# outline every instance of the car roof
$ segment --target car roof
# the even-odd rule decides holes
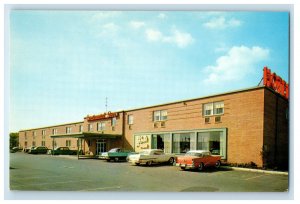
[[[199,153],[210,152],[207,150],[191,150],[187,152],[195,153]]]

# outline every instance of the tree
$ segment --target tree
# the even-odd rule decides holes
[[[10,135],[10,148],[17,147],[19,144],[19,133],[10,133],[9,137]]]

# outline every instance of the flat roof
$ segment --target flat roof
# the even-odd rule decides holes
[[[244,89],[241,89],[233,91],[221,93],[200,97],[188,99],[175,101],[161,104],[154,105],[142,107],[129,109],[123,111],[132,111],[144,109],[156,107],[161,106],[174,104],[184,102],[192,101],[202,99],[214,97],[225,95],[237,93],[242,92],[250,91],[260,89],[266,88],[269,89],[268,87],[262,86],[257,86],[253,87]]]
[[[191,101],[208,98],[220,96],[225,95],[238,93],[243,92],[256,90],[261,89],[266,89],[280,96],[284,99],[287,100],[278,93],[271,89],[265,86],[257,86],[248,88],[242,89],[240,89],[232,91],[221,93],[210,95],[194,98],[189,99],[181,100],[170,102],[159,104],[141,107],[116,111],[114,111],[119,113],[122,112],[126,112],[133,111],[150,108],[157,107],[161,106],[174,104],[178,103]],[[78,122],[68,123],[62,124],[49,126],[43,127],[34,128],[21,130],[18,132],[33,130],[47,128],[53,127],[57,127],[61,126],[75,124],[82,123],[85,121],[82,121]]]
[[[82,123],[85,121],[80,121],[78,122],[65,123],[61,124],[48,126],[34,128],[28,129],[24,129],[19,131],[19,132],[26,131],[35,130],[40,129],[44,129],[53,127],[57,127],[67,125],[77,124]]]

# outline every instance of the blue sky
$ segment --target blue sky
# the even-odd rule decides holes
[[[88,114],[97,114],[105,111],[105,98],[108,97],[108,110],[115,111],[193,98],[245,88],[256,86],[262,77],[262,68],[267,66],[287,81],[289,64],[288,56],[289,42],[288,30],[289,22],[289,14],[284,12],[140,12],[119,11],[115,12],[79,11],[16,11],[11,11],[10,20],[10,131],[77,121],[81,121]]]

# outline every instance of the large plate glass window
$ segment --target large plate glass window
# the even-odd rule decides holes
[[[209,150],[214,155],[221,155],[224,159],[226,155],[226,138],[225,140],[226,134],[224,131],[208,131],[206,132],[201,132],[197,133],[197,149],[200,150]]]
[[[155,149],[160,149],[164,150],[165,153],[171,153],[171,135],[169,134],[153,134],[152,137],[152,148]]]
[[[174,153],[185,153],[189,151],[190,150],[195,149],[195,137],[195,133],[175,133],[173,134],[172,151]],[[191,143],[193,143],[194,141],[194,144]]]

